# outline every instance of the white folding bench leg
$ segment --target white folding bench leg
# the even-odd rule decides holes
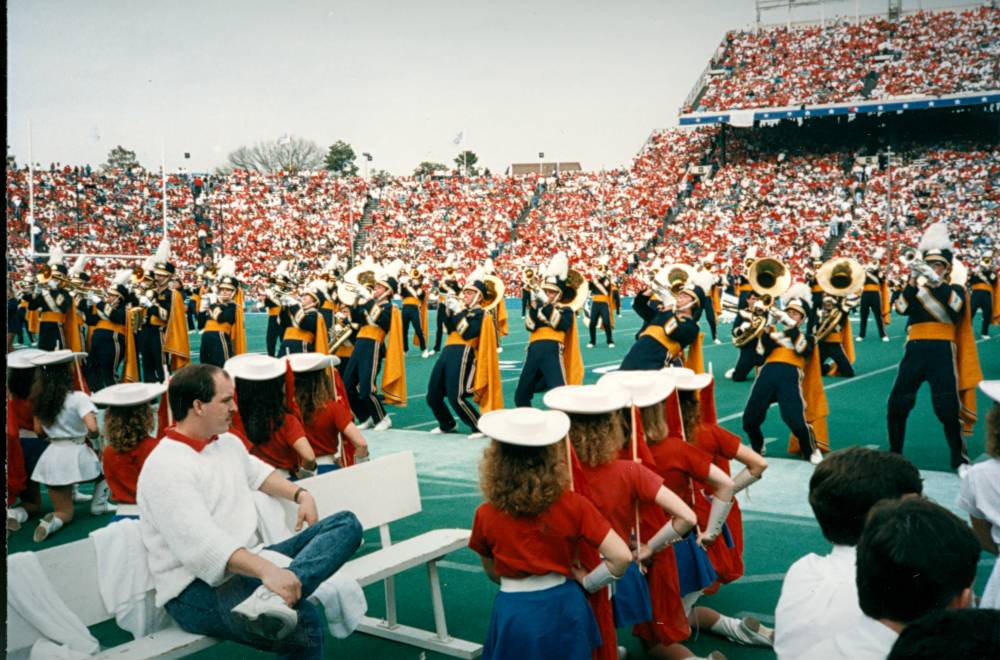
[[[390,576],[384,579],[384,586],[386,613],[386,617],[383,623],[384,627],[390,630],[394,629],[398,627],[398,621],[396,607],[394,583],[394,576]],[[383,549],[388,547],[392,544],[390,531],[388,525],[381,525],[379,529],[381,542]]]

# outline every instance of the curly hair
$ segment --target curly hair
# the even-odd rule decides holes
[[[36,371],[36,367],[28,368],[14,368],[8,369],[8,379],[7,381],[8,391],[15,397],[22,400],[26,400],[30,398]]]
[[[654,405],[640,408],[640,412],[643,429],[647,444],[652,445],[658,444],[666,438],[668,434],[668,429],[665,412],[665,406],[664,402],[660,402]]]
[[[304,424],[310,424],[315,414],[324,408],[327,403],[335,399],[334,386],[325,370],[296,373],[294,377],[295,387],[295,397],[303,416]]]
[[[240,417],[249,441],[256,446],[267,443],[275,432],[280,429],[288,412],[285,400],[284,375],[273,379],[262,381],[253,381],[236,378],[235,383]]]
[[[66,398],[72,390],[72,378],[69,363],[41,366],[36,369],[30,399],[34,415],[40,419],[43,424],[51,426],[54,422],[63,408]]]
[[[986,453],[994,458],[1000,459],[1000,403],[994,403],[986,415],[985,426],[985,436],[984,441]]]
[[[152,427],[152,415],[151,408],[147,402],[132,406],[110,407],[105,411],[104,424],[104,434],[111,446],[116,452],[123,453],[133,450],[147,436]]]
[[[614,460],[625,443],[626,434],[624,434],[619,411],[612,411],[611,413],[591,415],[572,413],[568,414],[571,422],[569,435],[577,455],[582,463],[589,466],[599,466]]]
[[[546,447],[524,447],[502,443],[494,440],[484,451],[484,456],[479,468],[480,486],[486,500],[502,511],[514,517],[527,517],[540,514],[559,498],[569,483],[562,441]]]
[[[685,438],[689,442],[693,442],[696,430],[701,421],[700,397],[698,392],[681,391],[679,394]]]

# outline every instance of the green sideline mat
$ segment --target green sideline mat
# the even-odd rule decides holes
[[[746,576],[700,602],[732,615],[752,613],[770,625],[784,573],[795,559],[809,552],[825,553],[828,549],[807,505],[807,485],[811,467],[803,461],[783,458],[787,433],[775,408],[770,411],[765,428],[771,465],[763,480],[740,498],[745,512]],[[401,540],[435,527],[469,527],[480,498],[477,482],[477,466],[485,440],[469,440],[463,435],[431,435],[423,432],[435,426],[425,402],[426,382],[436,356],[424,360],[412,347],[407,362],[410,402],[406,409],[389,408],[395,427],[386,433],[365,432],[375,456],[411,449],[416,455],[424,511],[391,527],[394,539]],[[850,379],[825,379],[831,412],[829,424],[834,449],[859,444],[885,448],[885,404],[903,348],[901,320],[894,319],[887,344],[870,338],[858,345],[857,377]],[[439,563],[449,632],[459,638],[481,641],[485,635],[492,598],[498,588],[482,574],[477,555],[462,549]],[[948,453],[925,386],[910,417],[905,454],[921,468],[928,496],[955,511],[958,478],[948,470]],[[327,658],[437,658],[446,656],[357,634],[346,640],[328,640]],[[426,572],[416,568],[396,578],[401,623],[433,629]],[[76,521],[41,545],[31,542],[34,520],[8,538],[8,553],[33,550],[76,540],[109,521],[111,516],[90,517],[84,505],[78,505]],[[617,365],[627,351],[639,322],[628,310],[617,320],[616,349],[607,349],[600,333],[596,349],[582,348],[589,383],[600,377],[591,369]],[[527,339],[515,301],[511,306],[511,334],[503,341],[505,399],[510,406]],[[740,415],[751,384],[720,380],[716,388],[719,415],[726,427],[740,434]],[[735,645],[701,632],[687,644],[698,656],[717,648],[730,658],[773,658],[771,651]],[[718,376],[735,363],[736,351],[728,341],[729,326],[722,325],[719,333],[727,339],[722,345],[705,344],[705,358]],[[980,358],[985,378],[1000,379],[1000,351],[995,340],[979,342]],[[222,644],[196,655],[202,658],[263,658],[272,656],[233,644]],[[111,623],[92,628],[103,644],[120,643],[130,638]],[[250,349],[263,351],[264,316],[249,316]],[[380,584],[365,589],[371,616],[381,616],[385,609]],[[977,590],[982,591],[995,559],[983,553],[977,577]],[[969,440],[970,456],[981,458],[983,433],[981,422]],[[639,644],[624,630],[620,640],[630,651],[630,657],[643,657]],[[378,548],[378,533],[370,530],[361,553]],[[987,410],[988,399],[979,396],[980,414]],[[197,335],[192,335],[193,352],[197,349]],[[581,335],[582,347],[589,337]]]

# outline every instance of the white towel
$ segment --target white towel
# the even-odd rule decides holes
[[[23,552],[8,556],[7,581],[7,599],[10,617],[18,616],[25,625],[25,629],[34,639],[14,639],[9,633],[7,642],[9,651],[24,647],[39,638],[46,638],[56,643],[66,645],[75,651],[88,654],[96,653],[100,648],[98,641],[90,633],[79,617],[68,608],[45,574],[35,553]],[[7,625],[14,623],[9,620]]]
[[[81,660],[91,657],[87,654],[74,650],[68,646],[56,644],[45,638],[38,640],[31,648],[28,660]]]
[[[118,626],[129,632],[138,639],[171,625],[172,621],[163,608],[156,607],[154,585],[146,560],[147,554],[140,535],[139,524],[137,520],[121,520],[89,534],[95,545],[100,593],[106,610],[114,614]]]

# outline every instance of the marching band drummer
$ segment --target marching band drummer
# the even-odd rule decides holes
[[[480,485],[486,501],[477,508],[468,546],[479,555],[486,575],[501,586],[495,598],[483,650],[483,659],[549,660],[553,658],[588,660],[603,641],[584,593],[601,591],[625,573],[631,558],[629,548],[589,500],[572,490],[564,442],[570,425],[566,413],[525,408],[491,411],[480,418],[480,428],[491,440],[480,465]],[[579,548],[595,548],[603,557],[588,574],[575,563]]]
[[[104,417],[104,436],[107,442],[102,454],[102,464],[112,500],[117,506],[112,522],[138,517],[138,508],[136,504],[136,491],[139,474],[147,457],[157,445],[158,440],[150,435],[154,427],[151,403],[162,396],[167,385],[146,383],[124,383],[107,387],[93,394],[92,401],[98,406],[107,407]]]
[[[306,436],[316,456],[319,474],[334,470],[338,466],[345,467],[368,460],[369,452],[366,440],[356,425],[343,387],[336,382],[340,375],[333,369],[339,361],[338,357],[317,353],[300,353],[287,356],[288,361],[294,374],[295,398],[301,413]]]
[[[244,440],[249,452],[290,477],[303,478],[315,475],[317,470],[316,458],[301,422],[291,411],[289,403],[294,400],[285,389],[286,366],[284,360],[257,354],[244,354],[227,360],[224,368],[234,379],[238,412],[233,418],[233,432]]]
[[[201,336],[200,362],[222,367],[229,358],[237,354],[235,345],[240,344],[245,348],[245,334],[241,342],[236,338],[246,331],[239,322],[239,310],[234,298],[241,283],[235,276],[235,261],[231,258],[225,257],[218,267],[219,276],[216,284],[217,296],[210,294],[205,295],[201,298],[197,324],[202,327]]]
[[[659,370],[681,359],[684,349],[696,340],[699,334],[698,319],[701,296],[697,287],[689,275],[682,284],[673,283],[667,281],[673,268],[668,265],[657,273],[652,284],[636,296],[632,307],[643,320],[646,327],[640,331],[639,336],[626,355],[621,365],[621,370]],[[673,306],[668,306],[665,301],[674,300]],[[653,300],[654,292],[659,300]],[[675,284],[678,290],[671,291]]]

